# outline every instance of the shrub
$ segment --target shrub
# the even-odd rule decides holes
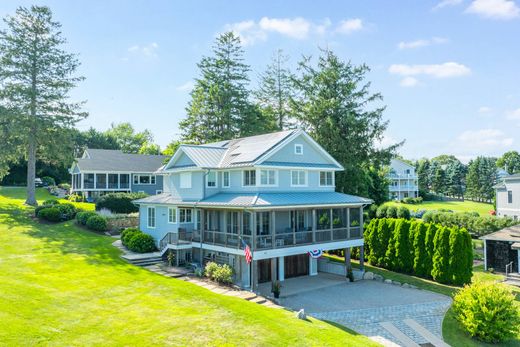
[[[451,232],[449,241],[450,249],[450,256],[449,263],[452,275],[452,283],[459,285],[471,283],[473,262],[473,252],[471,236],[469,234],[466,230],[455,227]]]
[[[413,241],[414,255],[414,272],[417,276],[424,277],[428,277],[431,272],[429,265],[431,262],[431,258],[428,257],[427,250],[426,239],[428,227],[425,223],[417,222],[416,228]]]
[[[90,229],[96,231],[105,231],[107,228],[107,222],[106,218],[103,217],[96,214],[96,215],[91,216],[87,219],[86,226]]]
[[[49,200],[45,200],[42,204],[43,205],[50,206],[54,206],[59,204],[59,201],[55,199],[47,199]]]
[[[53,177],[47,176],[45,176],[41,178],[42,182],[44,186],[55,186],[56,184],[55,179]]]
[[[419,204],[423,202],[423,198],[421,197],[407,197],[402,200],[403,203],[408,204]]]
[[[224,265],[220,265],[216,271],[213,276],[213,280],[214,280],[219,283],[229,284],[232,283],[233,279],[233,270],[229,265],[225,264]]]
[[[131,233],[131,236],[127,242],[127,248],[133,252],[142,253],[152,252],[156,249],[155,244],[153,237],[140,231]]]
[[[62,183],[58,185],[58,187],[67,191],[70,191],[71,187],[71,185],[67,183]]]
[[[136,233],[140,233],[141,232],[139,229],[135,228],[127,228],[121,232],[121,241],[124,246],[128,246],[129,241]]]
[[[76,215],[77,211],[76,207],[73,204],[67,203],[63,204],[59,204],[55,205],[55,207],[60,213],[60,217],[61,221],[67,221],[73,219]]]
[[[434,244],[433,267],[431,274],[433,279],[438,282],[443,283],[450,283],[452,279],[452,275],[450,271],[449,265],[450,255],[450,247],[449,243],[450,237],[450,229],[446,227],[443,227],[439,230],[438,230],[434,238]]]
[[[403,206],[400,206],[397,211],[397,218],[411,219],[410,218],[411,216],[410,211],[409,209]]]
[[[515,297],[510,288],[502,284],[498,284],[487,282],[477,282],[469,286],[466,286],[455,295],[453,305],[456,319],[460,322],[464,330],[472,336],[485,342],[496,343],[515,337],[519,331],[520,323],[520,311],[518,305],[515,301]]]
[[[212,279],[214,275],[214,274],[218,268],[218,264],[217,264],[214,262],[208,262],[205,267],[204,271],[204,275],[209,278]]]
[[[89,218],[98,214],[92,211],[85,211],[83,212],[78,212],[76,215],[76,219],[78,223],[82,225],[86,225]]]
[[[386,217],[389,218],[397,218],[397,208],[394,206],[389,206],[386,211]]]
[[[143,198],[148,195],[144,193],[112,193],[101,196],[96,202],[96,210],[100,210],[104,208],[109,210],[114,213],[119,213],[126,214],[131,213],[138,212],[138,207],[131,202],[134,200]]]
[[[69,194],[68,200],[72,202],[83,202],[85,201],[84,196],[80,194],[75,193],[70,195]]]
[[[57,208],[53,207],[47,207],[40,210],[39,209],[38,215],[37,213],[38,218],[44,219],[48,221],[55,222],[59,222],[60,220],[60,212]]]
[[[411,249],[410,244],[410,239],[409,235],[410,229],[410,222],[401,218],[397,223],[393,238],[394,244],[393,252],[390,253],[390,263],[395,270],[403,272],[408,273],[412,272],[413,268],[413,261]]]
[[[385,218],[387,214],[388,205],[382,205],[377,208],[376,215],[377,218]]]
[[[368,210],[367,217],[368,215],[368,220],[371,220],[377,217],[377,214],[378,206],[374,204],[371,204]]]

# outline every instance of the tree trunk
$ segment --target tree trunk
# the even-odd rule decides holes
[[[28,205],[34,206],[38,205],[35,196],[35,184],[36,162],[36,141],[33,135],[29,137],[28,152],[27,175],[27,198],[25,203]]]

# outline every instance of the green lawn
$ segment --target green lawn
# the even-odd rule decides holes
[[[42,345],[150,346],[155,345],[251,345],[255,346],[278,345],[322,345],[367,346],[376,344],[361,335],[312,318],[307,321],[298,320],[288,311],[268,308],[239,299],[220,295],[181,280],[167,278],[129,264],[120,259],[118,250],[110,244],[115,240],[76,227],[72,221],[59,224],[40,224],[31,217],[32,209],[23,206],[24,194],[21,188],[0,188],[0,344],[13,346]],[[38,200],[49,198],[44,191],[38,190]]]
[[[398,206],[404,206],[408,208],[412,211],[419,210],[433,210],[446,209],[451,210],[455,212],[478,212],[482,216],[486,216],[490,215],[490,211],[493,210],[493,205],[491,204],[469,201],[469,200],[464,201],[425,201],[420,204],[405,204],[400,202],[394,201],[388,202],[384,204],[400,207]]]

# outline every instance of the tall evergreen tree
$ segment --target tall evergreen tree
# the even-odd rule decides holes
[[[465,183],[466,167],[459,160],[448,162],[446,169],[446,193],[450,196],[461,198],[463,198]]]
[[[445,194],[446,192],[446,175],[445,171],[442,167],[441,165],[433,165],[434,171],[432,171],[433,174],[431,187],[432,191],[436,193],[437,194]]]
[[[196,79],[195,85],[191,93],[191,99],[186,109],[187,116],[179,125],[182,130],[182,142],[204,143],[252,135],[269,131],[273,126],[272,122],[263,122],[260,110],[249,101],[249,92],[247,88],[249,83],[248,75],[250,68],[244,61],[244,52],[238,36],[231,32],[227,32],[220,35],[216,40],[211,56],[202,57],[201,62],[197,65],[200,71],[200,77]]]
[[[419,193],[424,196],[427,193],[429,193],[431,184],[430,173],[430,162],[427,158],[423,158],[417,162],[416,166],[416,170],[418,178],[418,183]]]
[[[434,242],[438,229],[437,225],[433,223],[429,223],[427,227],[425,238],[425,250],[426,248],[425,257],[423,263],[425,267],[425,273],[427,277],[431,277],[431,275],[433,268],[433,259],[435,251],[435,246]]]
[[[433,260],[432,278],[436,281],[442,283],[451,283],[452,279],[452,275],[450,271],[450,236],[451,230],[447,227],[442,227],[436,234],[434,240],[434,245],[435,249],[434,253]]]
[[[468,171],[466,177],[467,195],[471,198],[481,201],[491,201],[494,196],[494,191],[493,186],[496,182],[497,178],[496,165],[496,159],[488,157],[478,157],[468,163]]]
[[[383,136],[388,124],[383,118],[384,106],[377,106],[372,109],[368,108],[383,99],[379,93],[371,94],[370,89],[370,83],[365,81],[366,74],[370,69],[365,65],[355,66],[348,62],[343,61],[331,51],[326,50],[321,53],[315,66],[309,58],[305,58],[299,64],[299,76],[295,77],[294,82],[297,96],[291,100],[291,107],[301,124],[317,142],[344,166],[346,171],[336,174],[336,183],[337,189],[346,193],[362,195],[368,195],[371,177],[368,172],[371,165],[379,167],[389,164],[391,158],[399,144],[381,149],[376,146]]]
[[[451,231],[449,239],[450,255],[449,262],[450,270],[453,276],[452,280],[454,284],[459,285],[467,284],[471,282],[473,262],[473,256],[471,238],[466,229],[461,229],[455,226]]]
[[[69,102],[69,93],[83,78],[76,75],[79,63],[75,55],[66,52],[63,48],[66,42],[60,30],[61,25],[52,19],[52,12],[48,7],[32,6],[29,8],[19,7],[14,16],[7,16],[4,20],[7,29],[0,31],[0,103],[12,113],[4,113],[2,118],[8,118],[9,132],[1,139],[11,146],[12,153],[18,153],[23,150],[27,163],[27,204],[36,205],[35,192],[36,160],[55,160],[68,152],[72,152],[72,133],[70,129],[88,114],[80,111],[82,103]],[[2,151],[0,156],[4,156],[6,152]]]
[[[417,222],[416,229],[413,242],[414,256],[414,272],[417,276],[424,277],[429,277],[430,273],[428,263],[432,259],[428,259],[426,239],[428,227],[425,223],[421,222]]]
[[[260,107],[266,121],[272,121],[277,130],[282,130],[291,127],[293,123],[290,106],[290,101],[294,96],[292,81],[292,74],[286,65],[288,61],[288,58],[280,48],[275,53],[266,69],[260,76],[260,84],[258,89],[254,94],[257,102]]]

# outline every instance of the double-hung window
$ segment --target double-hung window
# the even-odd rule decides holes
[[[168,208],[168,222],[171,224],[175,224],[177,221],[177,217],[176,208]]]
[[[306,171],[302,170],[294,170],[292,171],[291,172],[291,186],[306,186],[307,184],[306,180],[307,176]]]
[[[297,155],[303,155],[303,145],[301,144],[295,144],[294,147],[294,153]]]
[[[331,171],[321,171],[320,174],[320,186],[333,186],[333,172]]]
[[[218,186],[217,185],[217,174],[215,171],[211,171],[207,174],[206,179],[206,187],[210,187],[210,188]]]
[[[513,198],[512,191],[508,191],[507,194],[508,192],[508,204],[512,204],[513,202]]]
[[[155,215],[155,207],[148,207],[147,212],[147,224],[148,228],[155,228],[156,224]]]
[[[180,210],[179,208],[179,223],[191,223],[192,221],[192,210],[190,209],[181,208]]]
[[[227,188],[231,187],[230,186],[230,173],[229,171],[226,171],[222,172],[222,187]]]
[[[243,171],[243,185],[246,186],[256,186],[256,171],[254,170],[245,170],[247,171]]]
[[[272,186],[276,185],[276,171],[274,170],[260,170],[260,184],[264,186]]]

